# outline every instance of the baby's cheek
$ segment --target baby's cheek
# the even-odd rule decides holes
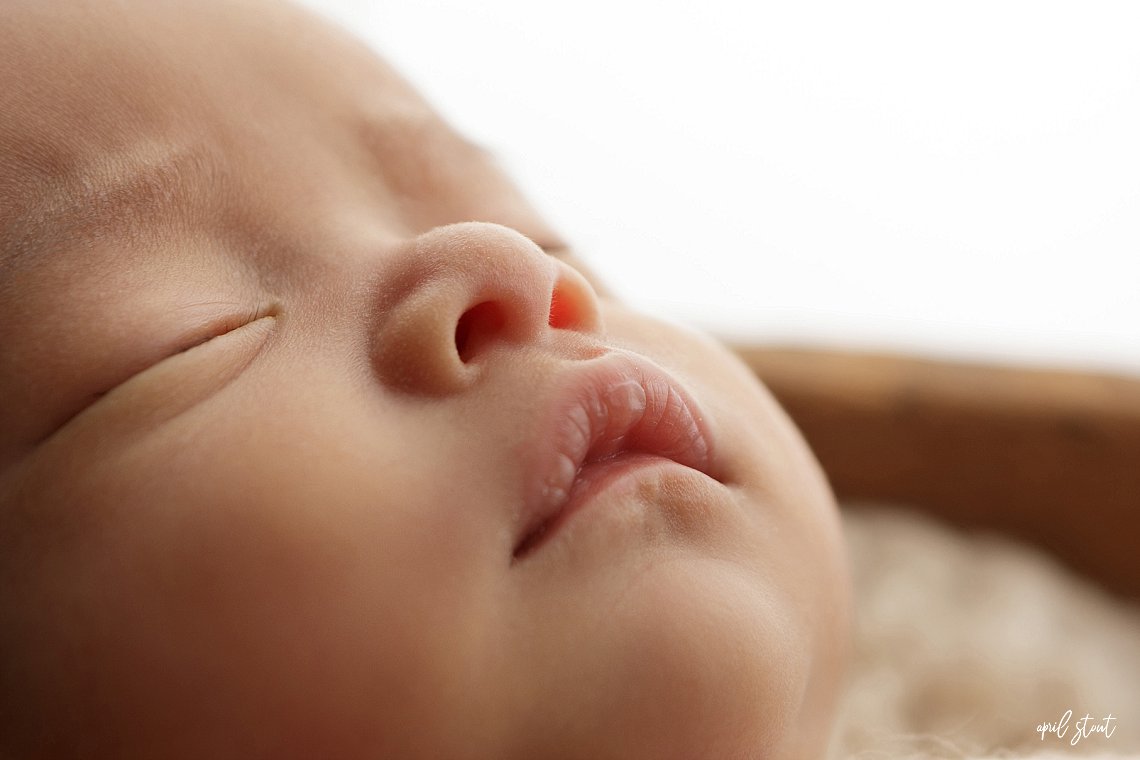
[[[332,751],[343,757],[366,746],[390,748],[394,757],[439,735],[447,712],[473,696],[459,693],[482,653],[480,611],[494,611],[470,576],[460,585],[457,562],[472,570],[471,557],[426,551],[442,542],[429,517],[434,496],[429,488],[398,490],[390,479],[380,492],[371,492],[338,465],[323,467],[290,456],[285,445],[239,439],[246,446],[230,446],[216,427],[192,446],[175,435],[124,449],[64,488],[45,490],[53,514],[74,513],[73,530],[29,535],[38,562],[28,584],[12,592],[27,606],[7,609],[20,622],[5,633],[5,656],[22,663],[22,725],[50,719],[60,746],[88,747],[95,757],[109,747],[156,748],[177,740],[186,756],[212,756],[222,747],[253,753],[270,746],[277,757],[302,757]]]

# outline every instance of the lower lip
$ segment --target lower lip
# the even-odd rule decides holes
[[[633,484],[650,468],[662,466],[685,467],[669,459],[654,455],[638,453],[620,455],[612,458],[587,464],[580,470],[563,507],[558,513],[525,540],[515,552],[516,560],[534,552],[553,537],[576,513],[598,501],[604,492],[608,492],[628,482]]]

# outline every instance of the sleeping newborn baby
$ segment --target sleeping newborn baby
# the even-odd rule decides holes
[[[171,758],[812,758],[825,754],[847,648],[849,591],[835,505],[819,468],[792,425],[744,366],[715,341],[625,309],[596,287],[485,152],[456,135],[419,96],[360,44],[294,7],[261,0],[7,0],[0,9],[0,757]]]

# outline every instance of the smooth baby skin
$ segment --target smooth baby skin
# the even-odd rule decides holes
[[[768,394],[727,350],[710,339],[631,312],[598,292],[561,254],[565,247],[484,153],[451,131],[412,90],[359,43],[292,6],[249,0],[9,1],[0,6],[0,634],[0,756],[451,758],[807,758],[824,752],[844,659],[850,601],[833,499],[810,452]],[[709,430],[716,477],[674,464],[645,471],[631,491],[581,510],[536,551],[515,557],[546,418],[583,368],[619,355],[652,363],[692,395]]]

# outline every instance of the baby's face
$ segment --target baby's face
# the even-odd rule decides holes
[[[810,453],[763,388],[716,342],[630,312],[601,295],[561,256],[563,246],[483,153],[454,134],[390,71],[357,44],[292,8],[252,1],[8,2],[0,10],[0,659],[0,754],[147,757],[695,758],[809,757],[825,744],[844,653],[848,599],[834,503]]]

